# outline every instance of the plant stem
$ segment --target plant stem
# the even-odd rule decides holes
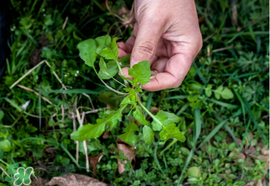
[[[177,142],[178,140],[174,138],[172,142],[167,146],[166,147],[165,149],[161,151],[160,155],[162,156],[165,151],[167,150]]]
[[[116,60],[115,60],[119,70],[122,76],[125,77],[121,67],[119,64],[119,62],[116,57]],[[128,86],[129,88],[129,85],[127,81],[125,79],[124,82],[127,88]]]
[[[139,104],[149,115],[149,116],[153,118],[153,120],[154,120],[162,126],[164,127],[164,126],[151,112],[143,105],[141,101],[137,98]]]
[[[120,92],[107,85],[103,80],[102,77],[101,79],[97,72],[94,66],[93,67],[93,68],[98,77],[107,88],[118,94],[125,95],[127,95],[127,93]]]

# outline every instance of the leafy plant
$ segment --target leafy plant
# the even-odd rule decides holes
[[[127,109],[128,115],[131,115],[143,125],[142,130],[144,140],[146,144],[152,144],[155,135],[154,131],[159,134],[159,139],[165,142],[169,139],[173,138],[183,142],[185,141],[185,137],[176,124],[180,121],[180,118],[174,114],[160,110],[155,116],[145,107],[141,101],[140,94],[142,92],[142,86],[151,81],[151,73],[149,61],[143,61],[138,63],[128,70],[128,74],[134,79],[129,79],[125,78],[121,68],[129,65],[129,55],[118,59],[118,48],[116,42],[118,38],[111,39],[110,35],[102,36],[95,39],[90,39],[83,41],[78,44],[79,53],[80,57],[84,60],[86,65],[92,67],[96,74],[106,87],[118,94],[123,95],[124,98],[120,104],[120,107],[117,111],[111,110],[106,113],[106,118],[98,119],[96,120],[96,124],[88,124],[81,127],[71,135],[72,139],[81,141],[93,138],[98,138],[106,130],[110,131],[117,126],[118,121],[122,121],[123,110]],[[131,122],[124,130],[124,134],[117,136],[122,140],[133,146],[138,142],[138,137],[133,132],[140,131],[135,123]],[[113,79],[123,87],[124,92],[120,92],[107,85],[105,81],[107,79]],[[150,124],[144,117],[143,111],[150,115],[153,120]],[[119,82],[116,76],[118,71],[120,70],[123,83]],[[95,60],[99,60],[99,71],[95,68]]]

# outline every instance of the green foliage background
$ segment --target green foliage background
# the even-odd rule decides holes
[[[255,157],[260,154],[259,141],[269,146],[269,2],[265,0],[219,1],[196,1],[201,31],[204,39],[203,48],[198,55],[182,85],[178,88],[156,92],[142,92],[142,100],[147,108],[154,106],[174,113],[181,118],[178,124],[181,130],[187,130],[185,143],[178,142],[167,148],[171,141],[164,143],[157,141],[152,145],[145,144],[142,135],[138,134],[139,140],[136,147],[136,163],[133,172],[131,163],[126,164],[126,172],[120,175],[117,171],[117,158],[125,159],[122,153],[116,153],[116,135],[122,134],[123,126],[128,125],[128,117],[112,131],[113,135],[106,139],[93,139],[88,141],[88,155],[95,156],[101,152],[105,155],[97,166],[96,178],[112,185],[149,185],[153,183],[160,185],[177,185],[188,182],[194,185],[243,185],[253,180],[260,179],[265,172],[263,168],[265,163],[249,156],[244,160],[237,158],[246,145],[256,147]],[[6,72],[0,83],[0,166],[9,174],[19,166],[35,168],[35,174],[50,178],[61,174],[61,166],[69,167],[68,171],[89,175],[85,169],[85,154],[82,143],[80,143],[80,160],[78,164],[75,159],[76,145],[69,135],[73,132],[72,112],[75,101],[81,112],[99,108],[99,113],[87,114],[85,122],[92,123],[99,117],[106,115],[106,104],[117,108],[121,98],[108,90],[97,78],[91,67],[86,66],[79,56],[77,45],[80,41],[107,34],[112,24],[111,35],[115,33],[125,41],[132,33],[132,29],[117,29],[122,23],[113,24],[119,20],[112,15],[124,5],[123,1],[117,1],[112,4],[112,12],[108,12],[102,1],[53,0],[41,1],[36,0],[18,1],[11,0],[14,10],[14,21],[11,27],[12,34],[9,43],[11,50]],[[17,86],[11,89],[10,86],[43,59],[47,60],[50,67],[44,63],[24,78],[19,84],[33,90],[49,100],[50,104],[38,96]],[[5,174],[1,171],[0,184],[4,185],[9,181]],[[121,88],[114,81],[108,80],[107,83],[117,91]],[[42,172],[39,168],[43,166],[48,170],[52,164],[57,171]],[[198,168],[201,172],[197,177],[190,173],[192,167]],[[56,73],[68,90],[64,91],[54,74]],[[129,10],[133,1],[125,1]],[[22,106],[29,100],[29,105],[23,111]],[[235,20],[233,9],[236,5],[237,15]],[[236,138],[241,139],[243,143],[237,144]],[[249,139],[251,132],[254,140]],[[93,105],[89,100],[89,95]]]

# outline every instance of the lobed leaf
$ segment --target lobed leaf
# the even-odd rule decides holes
[[[159,134],[161,140],[162,140],[166,141],[171,138],[175,138],[180,141],[183,142],[186,140],[185,136],[181,133],[175,123],[171,123],[167,125],[163,127],[163,128]]]
[[[214,93],[214,94],[216,98],[217,99],[219,100],[221,96],[223,99],[231,99],[235,96],[234,95],[232,91],[226,87],[224,88],[222,85],[218,87]]]
[[[119,38],[114,38],[112,42],[108,45],[106,47],[102,47],[102,46],[98,48],[97,53],[100,53],[98,54],[106,59],[112,59],[117,61],[118,55],[118,48],[116,42]]]
[[[128,73],[128,75],[132,76],[134,78],[133,80],[133,84],[134,86],[140,83],[144,85],[149,82],[151,81],[150,77],[152,73],[150,67],[150,65],[148,61],[142,61],[137,64],[136,64],[131,68],[129,68]]]

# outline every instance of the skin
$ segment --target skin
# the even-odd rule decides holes
[[[194,59],[202,47],[202,38],[199,26],[196,8],[194,0],[135,0],[134,2],[135,16],[136,22],[134,26],[133,35],[125,43],[121,42],[118,43],[119,51],[119,58],[131,54],[131,58],[130,65],[132,66],[137,63],[144,60],[148,60],[151,66],[151,69],[156,78],[153,79],[141,88],[150,91],[156,91],[169,88],[175,88],[180,86],[188,71]],[[123,68],[124,75],[128,78],[132,78],[128,74],[128,68]]]

